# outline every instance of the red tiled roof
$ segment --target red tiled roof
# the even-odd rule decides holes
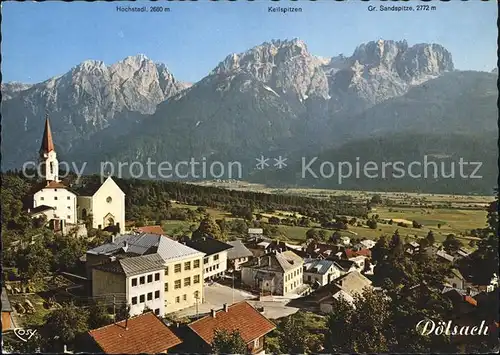
[[[47,153],[54,150],[54,146],[50,126],[48,115],[46,118],[44,131],[42,139],[42,145],[41,143],[40,153]]]
[[[69,191],[75,193],[69,189],[64,183],[55,181],[44,181],[33,185],[32,190],[31,188],[32,193],[35,193],[43,189],[50,188],[56,188],[65,189]]]
[[[351,258],[356,256],[356,252],[354,250],[350,249],[345,249],[345,253],[347,258]]]
[[[465,296],[465,301],[474,306],[477,306],[477,301],[473,298],[470,296]]]
[[[165,235],[165,233],[160,225],[154,225],[152,226],[148,226],[138,227],[137,230],[138,232],[143,233],[156,234],[161,235]]]
[[[371,250],[367,249],[361,249],[356,252],[356,254],[359,256],[364,256],[371,257]]]
[[[182,342],[164,323],[151,312],[128,319],[127,323],[123,321],[90,331],[89,334],[106,354],[131,354],[148,353],[152,354],[164,352]]]
[[[66,186],[61,182],[54,181],[50,181],[49,184],[48,182],[44,188],[66,188]]]
[[[349,259],[358,256],[364,256],[371,257],[371,251],[368,249],[361,249],[357,251],[355,251],[352,249],[345,249],[345,253],[347,258]]]
[[[239,331],[246,344],[272,331],[276,326],[258,311],[245,301],[231,305],[228,307],[228,311],[221,310],[216,312],[216,317],[214,318],[210,315],[189,324],[190,328],[208,344],[211,344],[214,336],[215,330]]]

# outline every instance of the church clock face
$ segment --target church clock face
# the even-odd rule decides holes
[[[109,195],[106,199],[107,204],[108,203],[111,203],[112,201],[111,195],[110,197]]]

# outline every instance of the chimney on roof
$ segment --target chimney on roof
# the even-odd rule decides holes
[[[216,318],[216,311],[213,309],[211,309],[211,316],[212,318]]]
[[[111,237],[111,242],[114,243],[115,241],[115,237],[114,233]]]
[[[223,308],[225,312],[228,312],[228,304],[226,303],[224,303]]]

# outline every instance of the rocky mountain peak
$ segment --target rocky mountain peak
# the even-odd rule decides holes
[[[165,66],[159,66],[142,54],[129,57],[107,67],[102,61],[87,60],[77,65],[63,75],[54,77],[23,90],[21,95],[13,95],[15,90],[7,88],[3,103],[3,122],[15,131],[25,132],[26,141],[35,144],[39,138],[40,123],[46,109],[50,112],[52,127],[67,151],[71,149],[73,142],[79,139],[89,139],[96,133],[112,125],[128,120],[128,117],[153,114],[158,104],[183,90],[185,85],[177,81]],[[19,152],[20,156],[29,153]]]
[[[391,68],[395,64],[397,57],[407,50],[408,46],[407,41],[396,41],[379,39],[378,41],[372,41],[361,45],[356,48],[352,56],[353,61],[357,60],[361,65],[374,66],[382,65]]]
[[[212,71],[211,75],[226,76],[243,72],[249,75],[278,92],[295,95],[301,100],[305,99],[311,95],[316,95],[324,98],[328,97],[327,79],[321,68],[321,61],[309,53],[306,44],[301,40],[296,38],[291,40],[273,40],[254,47],[243,53],[235,53],[228,56]]]
[[[351,57],[338,56],[333,58],[328,64],[323,67],[329,79],[330,96],[336,97],[334,101],[338,102],[342,101],[343,108],[335,107],[336,111],[349,107],[353,108],[360,105],[372,105],[397,96],[403,95],[412,86],[420,84],[430,79],[435,78],[448,71],[452,71],[454,67],[451,55],[445,48],[437,44],[417,44],[410,47],[406,41],[397,41],[380,39],[359,45],[354,51]]]
[[[19,82],[13,81],[12,82],[2,83],[1,86],[2,101],[10,99],[18,94],[18,93],[28,89],[34,85],[30,84],[27,84]]]
[[[72,68],[71,72],[66,73],[72,75],[81,74],[85,75],[90,74],[101,74],[105,72],[107,72],[107,68],[103,61],[93,60],[86,60]]]
[[[381,39],[377,41],[372,41],[361,45],[356,48],[350,60],[353,62],[357,61],[367,69],[378,68],[396,72],[403,80],[408,82],[417,81],[425,76],[436,76],[448,71],[452,71],[454,68],[451,54],[443,47],[437,44],[417,44],[409,47],[406,40],[401,41],[385,40]]]

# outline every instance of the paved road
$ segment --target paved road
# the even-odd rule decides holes
[[[264,307],[264,315],[269,318],[274,319],[286,316],[294,313],[298,311],[298,308],[290,307],[286,306],[290,299],[280,299],[269,301],[259,301],[257,297],[244,291],[237,289],[233,289],[227,286],[215,283],[212,285],[204,286],[205,302],[198,305],[198,314],[208,313],[212,309],[221,309],[225,303],[230,304],[246,300],[255,307]],[[196,315],[197,307],[193,306],[178,312],[175,312],[175,316],[182,317]]]

